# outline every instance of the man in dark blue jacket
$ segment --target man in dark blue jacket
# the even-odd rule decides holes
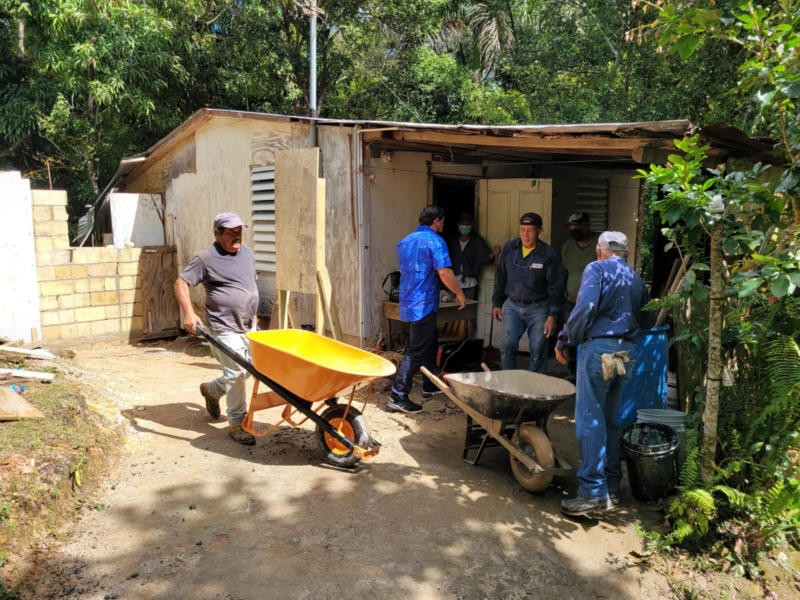
[[[562,364],[566,364],[565,345],[581,346],[577,364],[575,420],[577,437],[582,456],[578,474],[578,497],[563,500],[561,506],[562,513],[573,516],[603,512],[618,503],[621,478],[621,430],[619,422],[619,410],[621,394],[635,367],[635,337],[639,329],[651,325],[652,313],[642,313],[642,307],[650,301],[649,294],[640,277],[631,269],[626,260],[628,244],[626,236],[622,232],[606,231],[599,236],[596,248],[597,261],[590,263],[584,271],[575,306],[556,347],[556,357]]]
[[[503,370],[516,369],[519,340],[527,330],[530,350],[529,371],[547,373],[547,339],[556,333],[556,323],[563,301],[565,286],[565,273],[558,252],[539,238],[542,228],[542,217],[530,211],[520,218],[520,237],[506,243],[502,250],[497,268],[493,298],[493,319],[504,322],[504,333],[501,345],[501,361]]]

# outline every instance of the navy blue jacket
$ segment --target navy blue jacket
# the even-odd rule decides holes
[[[578,345],[590,339],[601,337],[623,337],[633,341],[640,328],[651,328],[655,315],[651,312],[643,312],[641,308],[651,300],[643,281],[623,257],[613,256],[607,259],[590,263],[584,271],[575,307],[572,311],[566,325],[569,335],[569,344]]]
[[[566,282],[565,271],[558,251],[539,239],[535,248],[524,259],[522,255],[522,242],[518,237],[505,244],[498,260],[492,303],[494,307],[501,307],[507,298],[521,304],[548,301],[548,316],[558,317],[564,297]]]

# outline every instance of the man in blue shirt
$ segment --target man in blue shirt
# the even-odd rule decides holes
[[[542,217],[536,213],[527,212],[520,219],[519,237],[507,242],[503,248],[497,266],[494,290],[492,298],[494,320],[504,322],[504,333],[501,345],[501,361],[503,370],[516,369],[518,345],[523,334],[527,331],[530,350],[529,371],[546,373],[548,344],[546,338],[555,335],[557,330],[556,321],[560,312],[566,283],[564,271],[559,253],[539,238],[542,228]]]
[[[440,235],[444,227],[444,210],[439,206],[429,205],[422,210],[419,217],[419,227],[397,244],[398,261],[401,273],[399,292],[400,316],[402,320],[409,322],[409,341],[405,355],[396,375],[387,406],[391,409],[409,413],[416,413],[422,411],[422,406],[410,400],[408,396],[413,384],[413,378],[421,365],[433,370],[438,344],[438,334],[436,323],[439,304],[440,280],[455,294],[461,310],[466,304],[465,297],[453,273],[446,243]],[[423,386],[423,397],[427,398],[442,392],[424,377]]]
[[[562,513],[573,516],[602,512],[619,503],[621,477],[620,454],[621,448],[619,414],[621,392],[633,372],[635,363],[635,337],[640,328],[649,327],[653,314],[642,312],[642,307],[650,301],[649,294],[640,277],[631,269],[626,260],[628,245],[626,236],[622,232],[606,231],[599,236],[596,248],[597,261],[590,263],[584,271],[576,302],[556,347],[556,358],[566,365],[566,345],[581,345],[577,366],[575,419],[577,436],[582,458],[578,473],[578,497],[563,500],[561,506]]]

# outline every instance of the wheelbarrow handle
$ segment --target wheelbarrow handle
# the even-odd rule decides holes
[[[350,456],[356,448],[355,443],[345,436],[340,434],[329,422],[321,418],[312,408],[312,403],[297,395],[257,370],[251,362],[230,347],[198,323],[196,327],[196,334],[205,338],[216,347],[257,379],[266,385],[273,391],[333,437],[348,449],[347,453],[340,455],[343,457]]]

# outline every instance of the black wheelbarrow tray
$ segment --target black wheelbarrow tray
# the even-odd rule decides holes
[[[422,366],[421,371],[459,407],[467,414],[467,431],[462,458],[473,465],[477,463],[484,449],[491,445],[501,445],[508,450],[512,472],[522,487],[532,492],[542,491],[548,487],[554,475],[568,473],[572,468],[554,449],[546,432],[547,416],[563,400],[575,395],[575,385],[565,380],[524,370],[489,371],[446,374],[444,381]],[[467,457],[471,450],[477,451],[472,459]]]
[[[394,375],[395,367],[391,362],[375,354],[305,330],[290,329],[248,332],[253,363],[247,360],[205,329],[198,326],[196,331],[256,378],[247,415],[241,427],[255,436],[265,436],[284,423],[296,428],[309,419],[316,424],[317,444],[326,461],[337,466],[352,467],[360,460],[378,454],[381,445],[369,435],[363,422],[362,414],[371,394],[372,383],[379,378]],[[253,421],[254,411],[283,406],[282,419],[265,431],[256,431]],[[360,411],[352,405],[356,389],[364,385],[370,386]],[[345,403],[337,403],[337,396],[349,391],[349,400]],[[269,387],[269,391],[258,393],[259,382]],[[303,418],[295,421],[298,412]]]

